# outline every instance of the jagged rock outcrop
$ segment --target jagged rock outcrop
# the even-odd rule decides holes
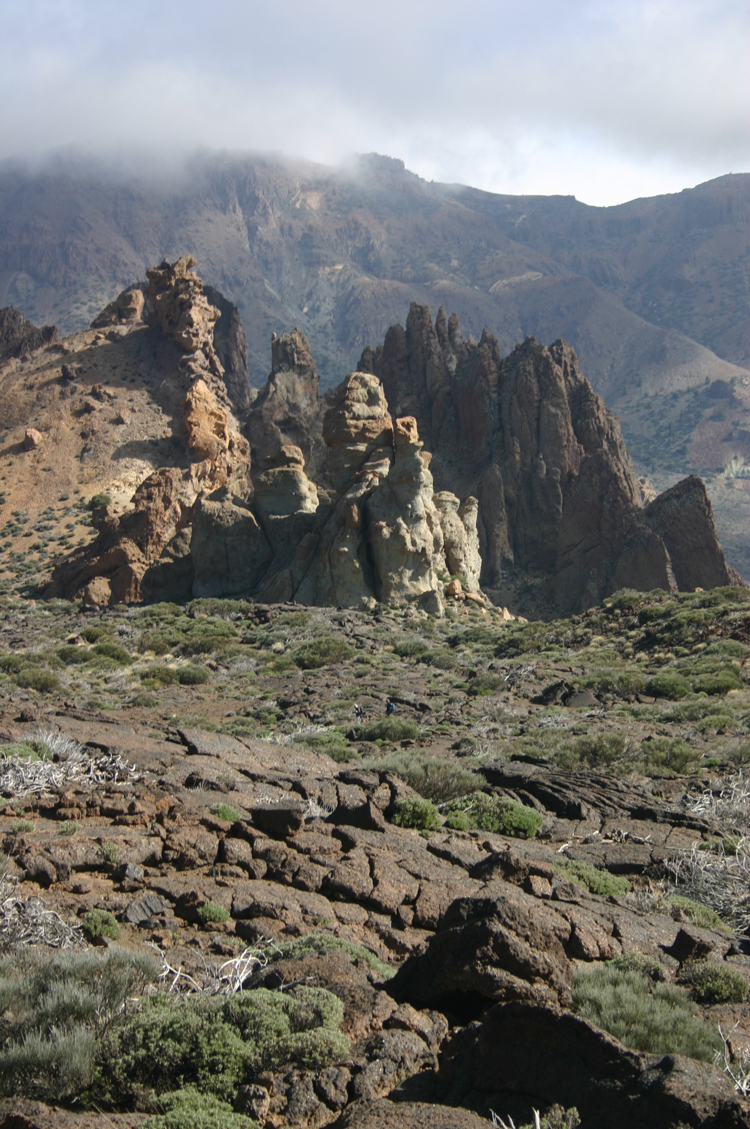
[[[12,306],[0,309],[0,363],[11,358],[27,356],[34,351],[57,341],[57,328],[53,326],[45,326],[38,328],[25,318],[21,311]]]
[[[322,484],[325,473],[325,447],[322,441],[323,418],[326,406],[320,390],[318,373],[307,342],[301,331],[295,328],[292,333],[278,337],[274,334],[271,341],[272,365],[268,379],[255,400],[245,426],[245,433],[250,443],[253,462],[262,465],[264,459],[275,456],[282,446],[294,446],[301,450],[313,478]]]
[[[477,496],[482,583],[494,588],[506,577],[529,571],[546,574],[553,603],[563,613],[581,610],[621,587],[675,589],[735,582],[723,559],[707,497],[682,484],[668,501],[655,500],[647,511],[617,421],[580,373],[574,351],[561,340],[546,348],[530,337],[503,360],[496,339],[485,332],[478,344],[464,340],[455,315],[447,322],[442,307],[433,326],[428,308],[412,303],[406,327],[392,326],[382,347],[365,349],[359,367],[378,376],[397,414],[407,413],[417,418],[425,442],[435,453],[432,472],[439,490]],[[687,520],[691,533],[677,532]]]
[[[219,317],[214,325],[213,344],[224,371],[224,383],[235,412],[242,413],[247,410],[253,400],[255,392],[251,387],[248,372],[248,343],[238,308],[219,291],[212,287],[204,284],[204,293],[209,303],[219,311]]]
[[[166,262],[148,271],[149,286],[138,285],[125,291],[101,313],[94,325],[136,324],[146,319],[177,345],[182,355],[178,369],[179,385],[186,390],[181,402],[180,432],[186,448],[183,465],[158,469],[140,484],[127,511],[116,516],[105,506],[94,512],[92,519],[99,533],[95,542],[59,565],[45,594],[80,597],[93,605],[188,596],[195,577],[186,530],[191,524],[197,499],[226,487],[241,497],[249,492],[249,445],[239,433],[223,380],[223,370],[213,346],[213,328],[219,314],[204,295],[200,278],[192,272],[195,261],[188,255],[173,264]]]

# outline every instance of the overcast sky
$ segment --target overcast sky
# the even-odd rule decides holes
[[[408,168],[429,179],[466,183],[499,192],[573,194],[587,203],[604,204],[681,189],[725,173],[750,171],[750,0],[263,0],[0,0],[0,157],[35,154],[70,145],[110,155],[118,150],[178,154],[200,147],[274,150],[336,164],[350,153],[375,151],[404,159]]]

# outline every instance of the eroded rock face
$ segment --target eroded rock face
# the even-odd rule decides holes
[[[355,475],[374,454],[382,451],[390,460],[393,446],[393,425],[381,382],[370,375],[358,372],[348,375],[333,393],[331,406],[326,413],[323,422],[323,439],[329,450],[328,468],[333,488],[338,493],[348,487]]]
[[[405,327],[391,327],[381,348],[364,350],[359,367],[380,377],[395,414],[413,414],[428,447],[436,453],[431,472],[440,491],[477,497],[482,583],[495,587],[505,577],[531,570],[547,573],[552,600],[559,611],[572,612],[594,604],[620,587],[684,589],[731,582],[706,497],[700,498],[693,487],[681,486],[668,502],[653,502],[648,513],[617,422],[579,371],[575,352],[561,340],[546,348],[530,337],[503,360],[496,340],[485,332],[478,344],[464,341],[456,317],[447,322],[441,308],[433,326],[428,308],[413,304]],[[683,517],[692,532],[679,535]],[[463,561],[467,580],[472,569]]]
[[[57,341],[57,328],[50,326],[44,326],[40,329],[25,318],[21,311],[12,306],[0,309],[0,362],[15,357],[22,357]]]

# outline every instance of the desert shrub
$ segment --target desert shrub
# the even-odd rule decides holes
[[[443,648],[437,648],[425,652],[420,656],[418,661],[429,665],[441,670],[454,670],[458,664],[457,658],[450,650]]]
[[[741,1003],[746,1000],[748,993],[748,982],[740,973],[725,964],[704,960],[685,962],[680,971],[679,982],[689,987],[695,999],[702,1003],[711,1005],[718,1004]]]
[[[179,669],[161,665],[153,665],[140,672],[140,676],[142,680],[147,681],[155,685],[168,685],[173,684],[179,681]]]
[[[645,692],[652,697],[678,701],[685,697],[690,691],[690,687],[686,680],[678,673],[670,671],[663,671],[646,681]]]
[[[94,509],[107,506],[111,503],[111,497],[105,493],[98,493],[93,495],[89,501],[89,508]]]
[[[318,932],[278,944],[267,954],[270,962],[284,958],[298,958],[311,953],[322,954],[333,951],[343,951],[356,960],[364,962],[384,980],[390,979],[395,973],[395,969],[381,961],[377,956],[365,947],[328,933]]]
[[[363,766],[379,772],[388,771],[394,772],[423,797],[437,803],[441,803],[476,790],[477,778],[475,773],[452,760],[442,757],[432,756],[426,753],[403,751],[389,754],[377,760],[363,762]]]
[[[605,607],[613,611],[629,612],[632,613],[639,609],[644,599],[644,593],[635,590],[627,589],[621,589],[613,594],[610,598],[605,601]]]
[[[239,811],[232,806],[224,802],[217,802],[210,806],[209,810],[216,818],[230,822],[237,822],[241,817]]]
[[[132,656],[125,648],[113,641],[106,640],[96,643],[92,649],[94,654],[100,656],[110,659],[119,665],[129,665],[132,661]]]
[[[627,951],[620,954],[608,962],[610,966],[621,971],[635,971],[645,975],[654,982],[663,982],[667,976],[667,970],[660,962],[641,953],[633,951]]]
[[[681,738],[655,737],[649,737],[640,745],[641,759],[641,767],[645,773],[656,773],[663,771],[681,774],[696,760],[696,755],[689,745]]]
[[[142,1129],[257,1129],[257,1124],[247,1116],[233,1112],[231,1105],[210,1094],[202,1094],[191,1085],[181,1090],[160,1095],[158,1105],[164,1112],[146,1119]]]
[[[19,834],[33,832],[34,830],[34,824],[27,820],[16,820],[11,823],[7,829],[8,832],[12,834]]]
[[[456,632],[450,635],[447,640],[450,646],[454,647],[471,644],[478,644],[488,646],[493,646],[497,644],[500,632],[496,629],[482,625],[476,625],[462,631]]]
[[[293,648],[291,652],[291,657],[296,665],[301,669],[306,670],[317,669],[330,664],[344,662],[354,657],[354,649],[342,639],[332,636],[328,637],[323,636],[306,643],[300,644]]]
[[[562,766],[571,769],[579,766],[582,762],[589,767],[598,769],[611,767],[622,759],[626,750],[626,738],[620,733],[603,733],[595,736],[582,736],[575,741],[572,746],[561,749],[556,759]]]
[[[120,927],[112,912],[100,909],[93,909],[83,917],[82,928],[89,939],[93,941],[100,937],[104,937],[116,940],[120,938]]]
[[[205,683],[209,680],[209,671],[204,667],[196,665],[187,665],[178,669],[178,677],[181,685],[197,685]]]
[[[635,1050],[656,1054],[680,1054],[705,1061],[713,1061],[715,1052],[721,1049],[721,1039],[713,1026],[694,1016],[694,1006],[684,989],[661,983],[654,983],[643,973],[636,971],[623,971],[608,963],[577,972],[573,987],[573,1005],[577,1013],[611,1034],[625,1045]]]
[[[220,905],[212,901],[208,901],[197,909],[197,915],[202,924],[223,923],[230,919],[230,915],[229,911]]]
[[[88,648],[74,645],[66,645],[57,650],[57,655],[66,666],[83,664],[89,661],[91,657]]]
[[[390,820],[398,826],[424,831],[428,831],[438,828],[441,824],[440,816],[437,809],[431,801],[417,797],[411,797],[398,803]]]
[[[300,744],[327,755],[337,762],[344,763],[359,756],[357,750],[350,745],[343,731],[336,728],[331,728],[322,733],[302,734],[298,740]],[[351,734],[356,735],[358,730],[354,729]]]
[[[591,893],[605,897],[612,896],[623,896],[631,890],[631,884],[625,877],[613,875],[606,870],[599,869],[588,863],[576,860],[569,860],[562,862],[556,862],[554,866],[556,871],[574,882],[584,885]]]
[[[723,695],[732,690],[741,689],[744,685],[733,668],[725,668],[718,671],[705,674],[695,679],[693,683],[693,692],[698,693],[705,693],[709,695]]]
[[[416,722],[408,719],[391,716],[374,720],[358,727],[350,732],[350,739],[356,738],[367,741],[381,740],[386,741],[396,741],[418,738],[419,728]]]
[[[473,696],[488,696],[494,693],[505,685],[505,680],[502,675],[489,672],[483,672],[474,677],[469,683],[469,694]]]
[[[28,949],[0,960],[0,1092],[3,1096],[22,1095],[48,1101],[67,1099],[78,1094],[90,1084],[93,1074],[95,1053],[102,1034],[119,1013],[125,1000],[138,996],[156,978],[158,970],[152,958],[113,948],[105,952],[61,953],[52,956]]]
[[[673,917],[677,920],[686,919],[701,927],[716,929],[725,929],[726,927],[721,917],[711,908],[683,895],[673,895],[668,900],[668,905]]]
[[[45,752],[40,742],[32,742],[20,742],[8,743],[0,745],[0,756],[8,758],[13,758],[17,760],[24,760],[37,761],[41,759],[48,759],[50,754]]]
[[[80,633],[81,637],[90,643],[94,643],[103,638],[110,638],[112,634],[112,627],[101,625],[93,625],[84,629]]]
[[[479,829],[494,833],[498,833],[520,838],[533,838],[543,823],[542,817],[536,810],[505,797],[498,796],[479,791],[475,791],[458,799],[442,805],[441,810],[446,819],[446,826],[456,830]]]
[[[150,1095],[173,1092],[190,1083],[200,1091],[230,1101],[238,1086],[262,1071],[295,1065],[303,1069],[319,1069],[349,1052],[349,1042],[339,1031],[344,1005],[329,990],[300,985],[283,994],[262,989],[242,991],[228,997],[191,996],[181,999],[161,995],[142,1001],[141,1008],[110,1029],[101,1049],[99,1083],[102,1093],[114,1101],[142,1101]]]
[[[571,1107],[566,1110],[560,1104],[555,1104],[537,1121],[520,1126],[519,1129],[578,1129],[581,1123],[580,1117],[576,1107]]]
[[[75,820],[64,820],[58,828],[58,834],[64,836],[71,836],[78,832],[81,826],[79,822]]]
[[[416,639],[406,639],[398,642],[394,645],[393,652],[398,656],[403,658],[416,657],[425,653],[429,648],[427,643],[422,640]]]
[[[526,625],[512,625],[506,629],[495,649],[495,655],[501,658],[536,652],[542,649],[543,642],[537,637],[539,630],[539,624],[530,624]]]
[[[38,666],[23,666],[16,676],[16,684],[22,688],[33,689],[41,693],[51,693],[60,691],[62,687],[58,677],[51,671]]]

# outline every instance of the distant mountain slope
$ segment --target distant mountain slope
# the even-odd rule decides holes
[[[493,332],[504,355],[529,334],[546,343],[562,337],[576,348],[583,373],[620,418],[636,469],[663,490],[691,471],[705,476],[731,562],[749,577],[750,500],[744,468],[750,463],[750,369],[750,236],[750,175],[730,175],[677,194],[635,201],[613,208],[591,208],[570,197],[500,196],[457,185],[430,184],[404,169],[402,162],[372,155],[339,169],[274,156],[213,154],[197,158],[174,179],[120,178],[99,165],[59,161],[33,173],[8,164],[0,166],[0,307],[14,305],[36,324],[58,324],[61,333],[85,328],[102,307],[152,263],[193,253],[205,279],[239,307],[247,337],[249,374],[256,386],[266,379],[270,336],[299,326],[310,342],[325,389],[354,368],[364,346],[381,341],[389,325],[405,322],[411,301],[457,314],[466,333]],[[718,379],[733,393],[724,405],[702,395]]]

